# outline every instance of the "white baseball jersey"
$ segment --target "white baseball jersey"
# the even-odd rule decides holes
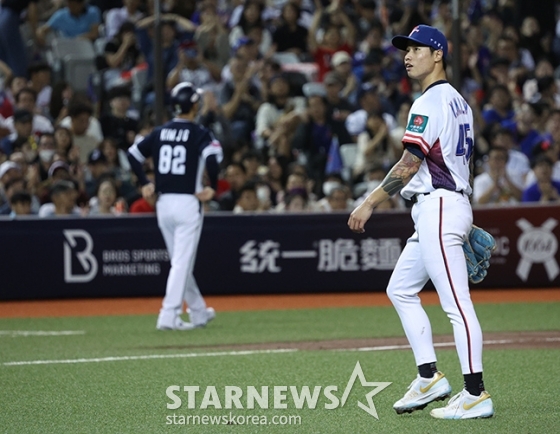
[[[473,148],[473,117],[471,109],[459,93],[447,81],[439,81],[432,84],[412,105],[403,143],[418,145],[425,157],[418,172],[401,192],[402,196],[409,199],[416,193],[432,193],[418,196],[411,212],[416,231],[409,239],[396,265],[387,289],[387,293],[398,313],[411,346],[418,366],[437,361],[432,339],[430,322],[417,295],[428,281],[432,281],[438,293],[442,307],[453,325],[455,341],[463,375],[482,372],[482,332],[470,297],[466,264],[462,244],[471,228],[473,219],[471,206],[466,196],[454,192],[463,192],[470,195],[472,190],[469,184],[469,163]]]
[[[471,157],[474,143],[473,135],[473,116],[472,111],[465,99],[446,81],[438,81],[429,86],[419,98],[411,106],[406,130],[402,140],[404,144],[409,143],[419,146],[425,157],[418,172],[401,191],[401,195],[406,199],[410,199],[415,193],[429,193],[439,189],[464,192],[469,195],[473,192],[469,182],[469,161]]]

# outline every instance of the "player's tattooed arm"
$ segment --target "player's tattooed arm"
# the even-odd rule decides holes
[[[396,163],[383,181],[381,185],[384,191],[390,196],[392,196],[401,190],[419,170],[422,160],[413,154],[405,150],[400,160]]]

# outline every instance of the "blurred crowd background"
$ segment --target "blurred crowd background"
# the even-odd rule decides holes
[[[460,48],[452,44],[452,0],[161,0],[161,58],[164,81],[154,82],[154,0],[2,0],[0,11],[0,216],[75,216],[154,212],[154,204],[144,201],[126,158],[126,149],[154,129],[157,119],[170,120],[169,90],[186,80],[205,90],[197,121],[212,130],[225,152],[216,200],[205,205],[208,212],[321,212],[348,211],[380,183],[402,152],[401,142],[411,104],[420,93],[418,84],[409,80],[403,66],[403,54],[390,45],[393,35],[409,33],[417,24],[429,24],[441,30],[449,38],[448,78],[453,79],[452,56],[460,56],[460,91],[474,110],[474,206],[495,206],[528,202],[560,203],[560,6],[553,0],[463,0],[459,4]],[[398,196],[384,204],[382,209],[401,209],[411,206]],[[164,93],[165,113],[154,111],[155,94],[160,88]],[[154,176],[148,160],[145,170]]]

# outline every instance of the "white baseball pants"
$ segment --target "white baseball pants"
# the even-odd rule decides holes
[[[411,213],[415,226],[415,233],[408,241],[399,259],[388,284],[387,293],[401,320],[405,333],[412,348],[417,365],[436,361],[430,321],[422,306],[418,294],[430,278],[437,291],[443,309],[449,318],[453,328],[454,338],[463,374],[482,372],[482,335],[481,328],[470,297],[465,257],[462,248],[463,241],[470,230],[473,219],[471,206],[468,200],[463,194],[439,189],[429,195],[418,195],[418,201],[413,207]]]
[[[160,316],[166,318],[170,321],[183,312],[183,299],[191,310],[191,315],[205,311],[206,305],[200,292],[193,274],[193,270],[203,221],[203,214],[199,200],[194,195],[182,194],[161,194],[156,203],[157,221],[169,253],[171,266],[166,286],[166,292],[162,305]]]

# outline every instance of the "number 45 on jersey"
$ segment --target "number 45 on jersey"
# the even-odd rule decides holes
[[[471,128],[469,124],[465,123],[459,125],[459,139],[457,144],[456,153],[457,156],[464,156],[466,164],[469,161],[473,151],[473,139],[470,135]]]

